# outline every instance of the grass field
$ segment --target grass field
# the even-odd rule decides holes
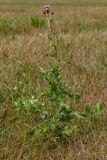
[[[0,0],[0,160],[107,160],[107,0],[51,0],[44,1],[46,0],[26,0]],[[19,85],[18,96],[26,99],[33,95],[38,95],[45,86],[46,84],[39,70],[39,66],[43,66],[47,67],[48,60],[46,59],[45,54],[50,48],[47,36],[48,31],[45,17],[42,13],[44,3],[50,3],[54,12],[54,19],[56,28],[56,32],[60,39],[59,48],[59,54],[63,56],[70,61],[70,64],[65,64],[62,68],[62,76],[65,82],[75,91],[82,92],[83,94],[79,104],[75,106],[78,111],[83,111],[88,103],[94,105],[101,100],[104,104],[104,109],[103,113],[94,123],[84,127],[80,124],[80,131],[68,138],[66,142],[61,142],[56,145],[50,144],[50,142],[46,141],[41,145],[38,146],[34,137],[26,139],[24,138],[27,132],[29,132],[39,121],[35,115],[36,114],[28,114],[23,111],[18,111],[15,107],[12,98],[15,92],[15,87]]]

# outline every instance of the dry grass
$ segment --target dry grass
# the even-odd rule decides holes
[[[15,111],[14,107],[9,99],[10,93],[10,89],[20,82],[23,86],[24,81],[29,81],[31,84],[29,95],[38,94],[45,84],[41,76],[39,69],[39,65],[46,65],[47,61],[45,58],[45,53],[49,47],[49,42],[46,36],[47,30],[45,26],[42,28],[36,28],[33,26],[27,24],[29,17],[36,14],[41,17],[44,18],[41,12],[41,8],[40,3],[35,11],[34,1],[32,1],[30,7],[28,4],[24,5],[25,0],[22,6],[14,1],[1,1],[0,10],[6,12],[0,12],[0,16],[12,17],[17,21],[16,30],[11,29],[11,32],[6,29],[6,34],[0,30],[1,33],[0,40],[0,95],[5,100],[0,106],[0,160],[55,160],[106,160],[107,158],[107,116],[107,45],[107,10],[106,6],[107,2],[103,0],[101,1],[93,1],[87,2],[85,1],[77,2],[72,1],[72,4],[76,7],[72,7],[68,5],[59,5],[63,1],[57,1],[58,4],[54,5],[56,26],[60,38],[59,53],[65,56],[70,62],[70,64],[63,66],[63,72],[62,72],[64,80],[75,90],[83,92],[83,97],[77,107],[78,110],[84,110],[84,108],[87,104],[91,103],[95,105],[99,100],[103,101],[105,105],[104,113],[103,114],[93,127],[93,130],[87,133],[87,128],[80,133],[73,136],[65,143],[61,143],[56,146],[54,146],[46,142],[40,146],[35,145],[35,138],[29,139],[25,139],[25,135],[31,128],[35,126],[37,122],[35,119],[34,115],[27,115],[24,113],[19,113]],[[26,25],[28,29],[23,29],[23,21]],[[9,5],[9,3],[14,3],[13,5]],[[98,7],[101,3],[102,7]],[[84,5],[84,8],[79,6]],[[19,22],[21,27],[18,26]],[[22,1],[17,2],[21,3]]]

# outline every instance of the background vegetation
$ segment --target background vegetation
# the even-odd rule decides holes
[[[23,0],[0,0],[0,160],[54,160],[52,159],[61,160],[107,160],[107,82],[107,0],[102,0],[57,0],[44,1],[44,0],[37,1],[32,0],[27,1]],[[71,63],[62,65],[62,76],[65,81],[72,90],[82,93],[82,97],[78,104],[73,103],[76,107],[77,111],[83,111],[88,104],[92,104],[94,109],[97,102],[102,101],[105,107],[102,115],[93,122],[87,125],[85,121],[83,126],[80,122],[79,131],[75,133],[65,141],[60,140],[58,144],[53,144],[47,139],[41,146],[41,142],[37,142],[35,136],[29,136],[26,138],[26,133],[29,133],[35,127],[39,120],[33,113],[29,112],[29,106],[27,100],[33,95],[38,96],[41,91],[45,87],[46,83],[44,80],[39,68],[41,66],[47,67],[48,60],[45,56],[45,54],[50,48],[47,36],[48,31],[45,17],[42,13],[42,7],[44,3],[50,3],[54,12],[54,17],[56,29],[60,41],[58,49],[59,55],[63,55]],[[24,104],[18,103],[18,107],[23,106],[23,108],[28,105],[26,113],[22,108],[21,113],[15,102],[15,96],[24,99]],[[69,99],[68,98],[69,103],[72,103]]]

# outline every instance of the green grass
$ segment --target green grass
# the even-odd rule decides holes
[[[29,133],[32,129],[40,120],[33,114],[26,113],[22,110],[21,112],[15,109],[15,106],[12,102],[12,98],[16,93],[16,87],[18,87],[18,92],[16,98],[20,97],[25,100],[34,95],[38,96],[38,95],[45,86],[46,84],[39,70],[39,66],[47,66],[48,59],[46,59],[45,54],[50,48],[47,36],[48,31],[46,25],[45,17],[42,13],[42,5],[45,1],[29,1],[21,0],[17,2],[16,0],[4,1],[0,0],[0,68],[0,160],[19,160],[23,159],[30,160],[48,160],[52,159],[61,160],[106,160],[107,158],[106,146],[107,138],[107,131],[106,127],[107,123],[107,48],[107,4],[106,0],[89,0],[75,0],[66,0],[50,1],[53,5],[55,24],[57,29],[55,31],[59,37],[60,42],[59,47],[59,54],[64,55],[66,59],[70,61],[70,64],[66,64],[62,66],[62,76],[66,83],[75,91],[82,92],[83,94],[82,98],[78,104],[73,103],[68,99],[69,103],[76,106],[77,111],[84,111],[86,104],[93,104],[94,108],[97,101],[102,101],[105,105],[104,112],[95,122],[88,125],[86,120],[83,124],[78,122],[80,126],[79,130],[68,139],[57,144],[52,145],[49,141],[45,141],[41,146],[41,141],[36,141],[35,137],[26,137],[26,133]]]
[[[25,32],[29,32],[34,28],[41,28],[42,30],[43,26],[45,29],[46,25],[46,20],[41,17],[37,17],[32,15],[33,16],[26,17],[22,19],[18,18],[19,17],[15,18],[7,16],[4,16],[0,17],[0,32],[3,36],[4,33],[4,35],[11,34],[23,33],[23,32],[27,33]]]

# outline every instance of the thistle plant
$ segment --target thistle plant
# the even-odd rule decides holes
[[[15,104],[17,108],[22,108],[22,107],[27,110],[27,112],[31,111],[31,112],[35,113],[37,118],[38,118],[38,124],[34,127],[30,133],[31,135],[35,135],[40,139],[41,136],[49,139],[52,137],[57,137],[55,138],[70,136],[77,128],[78,130],[78,120],[82,119],[86,119],[91,120],[102,113],[102,103],[98,103],[95,110],[94,110],[92,105],[87,106],[85,111],[83,112],[77,112],[75,108],[75,106],[71,106],[68,101],[68,99],[71,99],[71,102],[75,100],[78,104],[78,100],[82,97],[81,93],[76,92],[72,92],[67,86],[67,85],[63,80],[63,78],[61,70],[61,66],[64,58],[59,56],[58,52],[59,42],[60,44],[57,34],[56,34],[54,29],[53,14],[50,10],[50,6],[47,4],[43,6],[45,7],[43,12],[47,19],[48,33],[47,37],[48,37],[51,48],[51,50],[46,53],[46,58],[48,55],[48,66],[46,69],[40,66],[40,70],[45,80],[47,85],[45,89],[44,89],[42,93],[40,93],[38,97],[32,96],[29,100],[27,95],[27,99],[23,99],[20,97],[16,99],[17,94],[16,93],[14,105]],[[27,89],[27,93],[28,95],[28,91]]]
[[[66,84],[63,80],[61,72],[61,66],[62,60],[61,62],[62,57],[59,57],[58,52],[58,37],[54,30],[53,15],[54,14],[50,11],[50,7],[47,3],[46,5],[44,5],[44,13],[46,17],[49,31],[48,32],[48,38],[51,46],[51,50],[45,55],[49,57],[48,68],[46,69],[40,67],[40,69],[42,73],[44,78],[47,82],[47,86],[44,90],[39,96],[34,103],[34,107],[36,112],[40,119],[40,123],[32,130],[33,133],[37,135],[44,135],[46,139],[46,137],[50,136],[50,134],[46,134],[51,132],[51,135],[58,138],[59,137],[66,136],[70,136],[72,133],[77,127],[75,121],[79,119],[82,119],[89,115],[93,116],[98,115],[102,112],[102,107],[101,103],[97,103],[96,111],[92,110],[93,106],[89,106],[87,107],[85,112],[84,113],[80,113],[76,112],[73,106],[70,106],[67,100],[67,96],[71,98],[71,101],[75,99],[80,99],[81,97],[81,93],[77,93],[70,91]]]

